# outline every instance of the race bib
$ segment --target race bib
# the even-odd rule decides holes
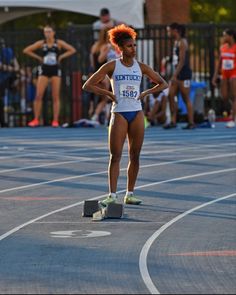
[[[137,85],[121,84],[120,87],[119,91],[120,97],[125,98],[133,99],[137,99],[139,97],[140,89],[139,91],[139,86]]]
[[[191,85],[191,81],[189,80],[184,80],[184,86],[185,88],[189,88]]]
[[[233,60],[225,59],[222,61],[222,69],[225,70],[233,70],[234,68],[234,61]]]
[[[49,65],[56,65],[57,63],[57,58],[55,53],[48,53],[44,58],[44,64]]]
[[[172,60],[172,65],[175,67],[178,65],[179,59],[177,55],[173,55]]]

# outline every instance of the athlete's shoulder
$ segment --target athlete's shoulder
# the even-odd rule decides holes
[[[100,69],[104,69],[106,71],[112,71],[110,70],[114,71],[116,63],[116,60],[113,60],[109,61],[104,64],[100,67]]]
[[[44,44],[44,40],[42,39],[43,40],[39,40],[35,42],[32,46],[36,49],[38,49],[42,48]]]
[[[115,69],[116,65],[116,60],[112,60],[110,61],[109,61],[104,64],[100,67],[98,71],[104,72],[106,74],[111,78]]]
[[[66,44],[66,42],[64,40],[60,39],[55,39],[55,43],[60,46],[62,46]]]
[[[105,65],[112,67],[114,67],[116,64],[118,60],[119,59],[113,59],[115,60],[111,60],[105,63]]]
[[[41,46],[46,42],[44,41],[46,40],[42,39],[35,42],[36,45],[41,45]]]
[[[226,51],[229,49],[228,43],[225,43],[220,46],[220,51],[223,51],[221,52]]]
[[[138,61],[137,62],[140,68],[143,73],[146,72],[146,71],[151,69],[150,66],[142,62]]]

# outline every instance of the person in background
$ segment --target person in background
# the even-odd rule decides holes
[[[232,100],[232,120],[227,123],[225,127],[232,128],[236,126],[236,31],[231,29],[226,29],[223,33],[223,44],[220,48],[220,57],[215,69],[215,72],[212,80],[212,84],[216,87],[219,74],[221,72],[222,77],[221,80],[221,94],[224,101]]]
[[[100,19],[94,22],[93,25],[94,34],[94,38],[96,41],[99,37],[99,31],[105,28],[110,29],[113,27],[122,23],[121,21],[118,21],[112,18],[111,17],[110,12],[108,8],[102,8],[100,11]]]
[[[175,96],[180,92],[184,102],[185,102],[187,108],[188,118],[188,123],[183,129],[195,129],[193,109],[192,103],[190,99],[190,91],[192,72],[190,68],[189,57],[189,51],[187,39],[185,37],[185,26],[181,25],[177,23],[173,23],[167,27],[168,36],[174,39],[174,43],[172,59],[172,63],[174,70],[170,83],[169,88],[169,98],[171,114],[171,122],[163,126],[165,129],[176,128],[177,112],[175,100]]]
[[[145,96],[163,90],[169,86],[160,75],[147,65],[136,60],[136,33],[134,29],[124,25],[119,25],[108,31],[111,44],[121,52],[121,58],[109,61],[99,68],[83,85],[84,90],[100,95],[107,96],[112,102],[111,116],[109,128],[109,140],[110,158],[108,172],[109,192],[108,197],[101,201],[101,206],[106,206],[117,201],[117,183],[119,174],[121,157],[123,148],[126,138],[128,138],[129,156],[129,163],[127,169],[127,191],[124,200],[125,204],[139,205],[142,201],[136,197],[133,192],[139,169],[139,159],[144,137],[144,116],[141,102]],[[144,75],[154,82],[155,86],[142,92],[140,90],[141,82]],[[107,74],[112,84],[112,91],[100,87],[100,82],[103,81]]]
[[[107,33],[109,29],[107,28],[103,28],[105,29],[101,29],[99,33],[99,37],[97,41],[95,41],[90,50],[90,72],[89,76],[90,76],[99,69],[101,65],[105,63],[106,61],[99,62],[99,58],[102,48],[107,42]],[[96,109],[95,100],[95,96],[92,92],[90,95],[89,108],[89,116],[94,120],[98,120],[99,114],[100,114],[100,110]],[[105,88],[109,88],[110,83],[108,79],[106,77],[103,82],[102,80],[101,82],[101,86]],[[103,100],[105,100],[105,97],[103,97],[99,96],[98,103],[99,103]]]
[[[157,92],[146,97],[145,102],[145,114],[147,118],[151,125],[162,124],[168,123],[167,122],[167,108],[169,107],[168,100],[168,88],[161,92]]]
[[[107,28],[102,30],[104,35],[104,41],[100,48],[99,54],[98,57],[98,63],[101,65],[112,60],[114,60],[120,57],[120,53],[117,48],[116,48],[110,43],[108,33],[109,30]],[[101,98],[96,108],[94,114],[92,117],[92,120],[98,121],[101,113],[104,109],[108,102],[110,105],[110,101],[106,96]],[[105,77],[105,78],[102,82],[105,88],[106,89],[110,89],[111,85],[108,77]],[[108,119],[109,115],[108,116],[106,109],[105,112],[105,122],[109,120]]]
[[[67,58],[72,55],[76,52],[75,48],[64,41],[56,38],[55,35],[55,31],[52,25],[46,25],[43,30],[45,38],[30,45],[23,50],[23,53],[28,55],[36,59],[40,62],[39,70],[39,74],[37,82],[37,86],[36,95],[34,102],[34,119],[27,125],[30,127],[36,127],[40,125],[39,119],[41,114],[42,100],[45,91],[50,81],[51,83],[52,92],[53,100],[53,116],[52,127],[59,127],[60,100],[61,71],[60,65],[63,59]],[[37,50],[41,50],[43,56],[39,55],[34,52]],[[64,52],[62,53],[62,49]]]
[[[4,127],[7,126],[7,122],[5,122],[4,113],[4,105],[8,103],[9,102],[5,101],[8,97],[8,93],[10,89],[14,83],[17,78],[17,73],[19,72],[20,68],[19,64],[12,48],[6,45],[4,38],[0,38],[0,127]]]

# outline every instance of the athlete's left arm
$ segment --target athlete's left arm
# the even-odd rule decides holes
[[[139,99],[143,99],[146,95],[152,94],[156,92],[160,92],[167,88],[168,88],[168,83],[156,72],[149,66],[143,63],[139,63],[142,73],[142,74],[147,76],[152,82],[156,84],[154,87],[147,89],[140,94]]]
[[[72,55],[76,52],[76,50],[73,46],[62,40],[59,40],[57,41],[60,49],[64,49],[66,51],[63,54],[59,55],[58,60],[59,63],[64,59]]]

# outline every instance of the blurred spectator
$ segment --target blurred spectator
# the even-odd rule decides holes
[[[236,127],[236,31],[230,29],[226,29],[223,33],[223,44],[220,48],[220,57],[217,66],[216,66],[214,75],[212,80],[212,84],[216,87],[217,86],[218,76],[221,71],[221,80],[220,84],[221,88],[221,94],[224,101],[231,101],[232,111],[232,120],[226,124],[226,127],[231,128]]]
[[[109,29],[105,28],[100,31],[99,37],[100,36],[99,40],[100,40],[99,46],[98,45],[97,48],[96,57],[94,63],[96,66],[96,70],[103,64],[112,60],[116,59],[120,57],[120,53],[113,47],[109,41],[108,33]],[[100,116],[103,111],[105,112],[105,122],[108,121],[109,108],[105,108],[107,104],[107,103],[111,104],[110,100],[105,97],[100,97],[100,99],[98,103],[94,112],[94,114],[91,119],[95,121],[99,121]],[[101,87],[108,90],[111,86],[108,77],[106,77],[101,83]],[[98,52],[98,47],[99,47],[99,51]]]
[[[180,92],[184,102],[186,104],[188,116],[188,124],[182,129],[194,129],[195,127],[193,115],[193,108],[192,103],[190,99],[190,88],[191,84],[192,72],[190,67],[189,56],[189,48],[187,40],[185,36],[185,26],[177,23],[172,23],[167,29],[168,36],[174,39],[173,53],[172,58],[172,62],[174,69],[173,75],[172,75],[169,87],[169,99],[171,111],[171,122],[163,127],[166,129],[176,128],[177,111],[175,103],[175,96]]]
[[[120,24],[123,22],[111,18],[109,9],[107,8],[102,8],[100,11],[100,19],[94,22],[93,25],[94,34],[94,38],[96,41],[99,37],[99,31],[102,29],[106,28],[110,29],[115,26]]]
[[[38,67],[31,68],[30,66],[26,66],[24,70],[24,82],[22,78],[22,88],[25,89],[21,91],[22,95],[22,98],[25,98],[25,111],[29,112],[32,111],[33,107],[33,103],[35,98],[36,92],[37,83],[38,75]]]
[[[145,114],[148,120],[151,124],[151,125],[162,124],[167,123],[167,115],[166,117],[167,105],[169,109],[168,100],[168,88],[161,92],[157,92],[153,94],[146,97],[145,100],[145,106],[144,108]]]
[[[36,59],[40,62],[39,74],[37,82],[37,87],[36,94],[34,102],[34,119],[27,125],[31,127],[36,127],[40,125],[40,119],[42,104],[43,97],[46,90],[50,82],[52,90],[53,104],[53,119],[51,123],[52,127],[59,127],[60,99],[60,94],[61,78],[62,74],[61,69],[61,62],[66,58],[72,55],[76,52],[75,48],[66,42],[60,39],[57,39],[55,35],[56,31],[52,25],[46,25],[43,30],[44,34],[44,39],[38,41],[24,48],[23,52],[28,55]],[[37,50],[41,50],[42,56],[36,53]]]
[[[4,117],[4,109],[8,107],[8,93],[11,88],[14,87],[15,82],[17,79],[17,73],[19,70],[19,65],[12,48],[6,45],[4,38],[0,38],[0,126],[2,127],[6,126],[7,123]]]
[[[99,37],[97,41],[95,41],[90,50],[90,70],[89,77],[99,69],[99,67],[103,64],[98,61],[98,59],[102,47],[107,41],[107,33],[108,29],[107,28],[101,29],[99,33]],[[95,107],[95,95],[92,93],[90,93],[89,108],[89,112],[88,110],[89,117],[92,117],[93,113],[94,115]],[[105,88],[106,86],[106,85],[104,81],[100,82]],[[101,98],[102,97],[98,98],[101,99]]]

